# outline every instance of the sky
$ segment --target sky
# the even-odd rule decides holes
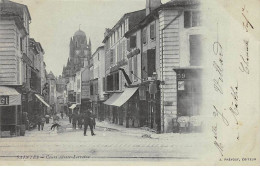
[[[41,43],[42,46],[45,52],[44,58],[46,65],[47,72],[52,71],[55,76],[61,75],[63,67],[67,62],[69,55],[69,45],[70,39],[79,28],[86,33],[87,38],[91,38],[92,48],[92,53],[94,53],[97,47],[101,46],[103,41],[105,28],[112,28],[122,16],[126,13],[146,8],[145,7],[146,0],[12,0],[12,1],[24,4],[28,6],[32,20],[30,26],[30,37]],[[167,2],[171,0],[162,0],[162,3]]]

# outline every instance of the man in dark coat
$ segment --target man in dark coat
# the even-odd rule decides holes
[[[86,111],[83,117],[84,119],[84,136],[86,136],[86,134],[88,126],[89,126],[91,131],[91,135],[94,136],[95,135],[93,131],[93,123],[91,117],[92,119],[92,116],[90,111],[88,108],[87,113]]]
[[[72,117],[72,123],[73,129],[76,129],[77,118],[77,114],[75,113],[73,113],[71,119]]]

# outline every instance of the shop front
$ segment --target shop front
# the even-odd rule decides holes
[[[124,92],[120,93],[116,93],[112,94],[112,96],[103,103],[106,105],[107,109],[106,113],[109,115],[106,115],[107,119],[113,123],[126,126],[127,127],[139,127],[139,121],[138,98],[138,94],[136,94],[138,89],[138,87],[128,87],[130,88],[125,88]]]
[[[21,94],[17,92],[17,90],[13,88],[4,86],[0,86],[0,137],[8,137],[24,135],[24,125],[23,120],[24,116],[22,113],[21,98]],[[23,128],[23,131],[21,131],[21,128]]]
[[[160,89],[159,84],[160,86],[160,81],[156,80],[152,81],[148,81],[141,83],[139,89],[140,107],[140,126],[143,127],[147,127],[154,130],[158,133],[162,132],[161,131],[161,124],[160,97]]]
[[[177,117],[176,121],[179,125],[174,125],[179,128],[179,132],[197,132],[201,131],[202,124],[201,115],[200,117],[201,112],[202,92],[201,79],[201,75],[202,69],[196,68],[198,69],[192,68],[188,69],[173,69],[176,73],[177,77]]]

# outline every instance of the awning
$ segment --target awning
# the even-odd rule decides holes
[[[118,98],[119,98],[122,93],[114,93],[111,97],[104,102],[104,104],[108,105],[112,105],[117,99]]]
[[[9,87],[4,86],[0,86],[0,106],[6,106],[21,105],[21,94],[16,91],[16,89]]]
[[[69,108],[73,110],[76,106],[76,104],[72,104]]]
[[[49,108],[51,106],[49,104],[44,101],[43,97],[37,94],[34,95],[43,103],[43,104]]]
[[[115,102],[114,101],[112,105],[119,107],[121,106],[131,98],[134,93],[138,90],[138,87],[133,87],[135,88],[125,88],[124,92],[119,96]]]

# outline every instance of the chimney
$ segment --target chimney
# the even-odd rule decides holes
[[[161,0],[146,0],[146,16],[150,14],[152,10],[153,10],[157,8],[161,5],[162,5]]]

